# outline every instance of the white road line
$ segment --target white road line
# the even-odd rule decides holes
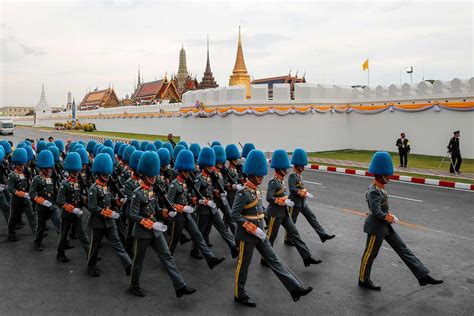
[[[405,200],[421,203],[423,203],[423,200],[413,199],[412,198],[402,197],[394,195],[389,195],[389,197]]]
[[[310,181],[304,180],[303,182],[316,185],[324,185],[322,183]]]

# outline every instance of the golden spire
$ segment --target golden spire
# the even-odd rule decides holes
[[[240,85],[244,85],[246,88],[246,97],[250,99],[250,77],[248,74],[243,55],[243,51],[242,47],[241,38],[240,26],[239,25],[238,45],[236,59],[232,75],[230,77],[229,82],[229,86]]]
[[[241,39],[241,32],[240,27],[239,25],[238,44],[236,59],[235,64],[233,72],[235,74],[245,74],[248,72],[247,71],[244,59],[242,46]]]

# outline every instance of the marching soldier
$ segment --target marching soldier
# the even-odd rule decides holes
[[[405,244],[392,225],[398,222],[398,218],[389,211],[388,196],[385,186],[389,181],[389,177],[393,174],[393,165],[391,157],[387,152],[376,152],[372,158],[369,168],[369,172],[375,175],[375,179],[368,189],[366,196],[370,212],[364,223],[364,231],[367,235],[366,247],[361,262],[358,286],[369,289],[379,291],[382,287],[374,285],[370,277],[372,265],[384,240],[392,247],[419,281],[420,286],[424,286],[428,284],[439,284],[443,282],[442,280],[436,280],[429,275],[429,271],[417,257]]]
[[[400,161],[400,167],[402,167],[406,168],[407,165],[408,155],[411,149],[409,140],[405,138],[405,133],[401,133],[401,137],[396,141],[396,145],[398,149]]]
[[[140,186],[133,193],[131,201],[130,212],[130,216],[134,224],[132,234],[135,241],[135,248],[132,269],[130,291],[134,294],[140,297],[146,296],[143,290],[140,286],[140,277],[147,247],[150,245],[157,254],[164,265],[173,283],[178,298],[184,295],[189,295],[195,292],[195,289],[188,287],[177,267],[162,233],[167,230],[167,226],[159,220],[168,217],[168,210],[159,208],[157,196],[154,194],[153,187],[154,183],[159,173],[160,163],[157,153],[153,151],[146,151],[141,157],[136,171],[140,176]],[[132,163],[133,155],[130,162]]]
[[[83,209],[87,203],[87,195],[85,195],[86,191],[84,187],[85,183],[80,180],[80,173],[83,168],[84,161],[79,152],[69,152],[66,156],[64,164],[64,170],[68,172],[69,176],[61,185],[58,193],[57,204],[61,209],[61,229],[57,252],[57,260],[63,262],[67,262],[70,260],[65,256],[65,251],[68,247],[67,238],[69,232],[71,228],[75,230],[75,234],[82,244],[85,250],[87,256],[89,249],[89,241],[84,231],[82,219]]]
[[[120,175],[119,176],[120,182],[125,183],[131,176],[131,172],[129,166],[130,157],[135,150],[137,150],[134,146],[128,145],[124,148],[122,155],[122,171]]]
[[[169,224],[170,228],[168,231],[169,237],[169,247],[171,254],[173,254],[181,235],[183,228],[187,230],[196,246],[207,261],[209,267],[212,269],[226,259],[224,258],[219,258],[215,256],[206,244],[202,235],[199,229],[191,215],[195,209],[190,204],[192,203],[186,182],[189,177],[191,172],[195,170],[193,154],[188,150],[183,150],[178,156],[175,162],[175,168],[178,172],[178,176],[170,185],[167,196],[168,199],[173,206],[177,213],[174,217],[169,217]]]
[[[34,244],[35,250],[41,251],[44,249],[42,243],[43,236],[47,220],[50,219],[56,228],[59,235],[61,225],[58,208],[54,203],[56,199],[55,185],[51,177],[51,174],[54,167],[54,158],[52,152],[48,150],[42,150],[38,156],[36,165],[40,170],[40,174],[34,177],[29,190],[29,194],[32,201],[36,202],[37,222],[37,228],[36,228]]]
[[[278,149],[273,153],[270,167],[275,169],[274,178],[269,181],[267,190],[266,199],[269,205],[266,211],[266,215],[268,219],[268,224],[267,237],[272,245],[278,234],[279,229],[281,224],[284,227],[289,237],[293,242],[303,260],[305,266],[307,267],[312,264],[318,264],[323,261],[313,259],[307,246],[302,240],[298,231],[292,219],[289,214],[288,209],[294,207],[295,203],[287,197],[284,178],[287,174],[287,169],[289,169],[290,165],[287,153],[283,149]],[[267,264],[262,257],[262,259],[261,264]]]
[[[246,159],[243,171],[249,177],[243,189],[237,192],[232,210],[232,214],[233,218],[237,224],[236,238],[239,242],[239,256],[235,274],[234,293],[234,301],[249,307],[256,307],[256,303],[251,299],[245,290],[248,268],[252,258],[254,247],[260,253],[275,274],[287,289],[295,302],[312,291],[311,287],[303,288],[300,281],[289,269],[286,265],[275,253],[265,233],[263,224],[264,218],[262,203],[258,186],[261,185],[264,176],[267,175],[267,164],[265,156],[262,151],[252,150]]]
[[[89,275],[96,277],[100,276],[100,271],[96,266],[100,243],[103,237],[106,236],[119,257],[127,275],[131,274],[131,260],[119,239],[115,223],[115,219],[119,218],[120,214],[112,210],[112,205],[114,202],[112,194],[107,185],[109,178],[112,173],[113,169],[112,161],[109,155],[104,153],[100,153],[95,157],[92,168],[93,174],[97,177],[95,183],[89,188],[88,207],[90,214],[88,225],[91,229],[91,243],[88,258],[88,271]]]
[[[18,241],[15,231],[15,227],[21,217],[23,211],[26,215],[32,232],[35,236],[36,224],[36,219],[34,215],[29,193],[28,193],[30,184],[27,178],[23,172],[25,166],[28,162],[28,158],[26,150],[23,148],[16,148],[11,157],[11,163],[15,170],[9,174],[8,181],[8,191],[11,195],[10,206],[10,215],[8,223],[8,241]]]
[[[228,161],[228,167],[224,166],[221,170],[224,176],[226,184],[228,204],[232,207],[235,197],[237,191],[243,188],[242,184],[245,182],[241,173],[242,166],[240,165],[238,161],[241,157],[238,147],[234,144],[228,144],[225,149],[226,157]]]
[[[288,178],[288,183],[290,194],[289,198],[295,203],[294,207],[290,208],[290,215],[294,223],[296,224],[298,216],[301,213],[318,235],[323,243],[328,240],[333,239],[336,235],[327,233],[326,231],[319,222],[315,215],[310,209],[306,199],[312,197],[312,194],[305,189],[302,174],[308,162],[306,153],[302,148],[297,148],[293,153],[291,162],[295,168]],[[285,236],[285,244],[294,245],[294,244],[287,234]]]
[[[217,206],[213,199],[214,194],[221,195],[220,191],[215,193],[211,177],[211,173],[214,172],[214,167],[216,163],[216,156],[214,150],[208,147],[206,147],[201,150],[198,160],[198,164],[201,169],[201,173],[196,178],[194,185],[195,189],[194,192],[198,200],[198,205],[196,206],[197,222],[198,227],[205,240],[208,241],[210,229],[207,228],[210,223],[215,227],[230,249],[232,257],[235,258],[238,256],[238,250],[236,246],[234,238],[228,227],[226,227],[218,211]],[[195,243],[191,254],[192,256],[198,259],[201,257],[196,244]]]
[[[129,164],[129,168],[131,172],[131,176],[125,183],[124,189],[127,199],[127,201],[124,206],[124,211],[127,225],[125,241],[125,248],[128,254],[132,257],[133,253],[133,238],[132,236],[133,222],[130,217],[131,199],[135,190],[140,186],[139,177],[137,171],[138,164],[143,153],[144,152],[140,150],[136,150],[132,153]]]
[[[8,168],[8,159],[6,155],[4,147],[0,143],[0,207],[5,218],[5,222],[7,223],[10,215],[10,195],[8,194],[7,185],[9,171]]]
[[[447,147],[449,155],[451,156],[450,173],[460,173],[460,168],[462,163],[462,159],[460,149],[460,144],[459,139],[460,135],[460,131],[455,131],[453,137],[451,138],[449,143]]]

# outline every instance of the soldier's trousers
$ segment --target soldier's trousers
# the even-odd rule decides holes
[[[269,240],[271,245],[273,246],[274,241],[277,237],[280,226],[283,226],[288,234],[289,238],[294,242],[295,246],[303,260],[311,257],[311,254],[306,244],[302,240],[298,231],[293,221],[288,214],[284,217],[270,217],[268,224],[267,237]]]
[[[215,227],[230,249],[234,248],[236,247],[235,240],[233,235],[228,228],[224,223],[218,211],[209,215],[197,215],[197,225],[205,240],[208,240],[210,231],[210,229],[206,230],[209,224]],[[197,250],[196,245],[197,244],[193,244],[193,249]]]
[[[132,236],[132,232],[134,223],[129,216],[128,218],[127,216],[127,225],[125,225],[126,229],[125,239],[124,246],[127,252],[130,256],[134,256],[133,250],[134,246],[134,241]]]
[[[170,221],[168,225],[168,233],[170,237],[168,245],[170,250],[171,254],[173,254],[179,241],[180,236],[183,229],[187,230],[194,244],[199,250],[206,260],[208,261],[215,257],[214,255],[205,242],[204,238],[199,230],[197,225],[189,214],[186,214],[186,218],[185,221]]]
[[[20,219],[23,212],[25,213],[28,220],[29,226],[34,236],[37,224],[36,218],[33,212],[31,200],[17,197],[12,197],[11,202],[10,212],[10,216],[8,222],[8,235],[11,236],[15,235],[15,227]]]
[[[231,213],[231,208],[227,199],[227,197],[223,197],[222,199],[225,199],[225,203],[223,200],[219,201],[217,201],[217,207],[222,211],[223,215],[223,219],[225,224],[230,230],[233,236],[234,234],[235,236],[236,227],[237,227],[235,222],[232,218]]]
[[[151,246],[158,256],[166,270],[173,283],[174,288],[178,289],[186,286],[185,282],[180,272],[177,267],[173,257],[170,252],[165,239],[161,233],[159,237],[151,238],[134,238],[134,256],[132,265],[131,284],[132,287],[140,287],[140,278],[147,248]]]
[[[42,207],[40,211],[37,214],[37,224],[34,241],[36,245],[41,245],[42,243],[44,233],[46,225],[47,220],[51,219],[52,222],[55,227],[58,234],[59,235],[61,229],[60,210],[56,205],[52,205],[51,207],[47,209]]]
[[[392,247],[402,260],[408,267],[418,280],[419,279],[429,274],[429,271],[411,250],[406,245],[400,237],[397,232],[393,231],[390,234],[384,237],[368,234],[367,237],[366,247],[361,262],[359,279],[362,283],[370,280],[371,269],[374,261],[384,240]]]
[[[6,223],[8,223],[10,212],[10,205],[9,200],[6,195],[5,192],[7,192],[5,189],[4,191],[0,191],[0,207],[5,218]]]
[[[83,246],[87,255],[89,251],[89,241],[84,231],[82,221],[82,217],[78,217],[75,219],[63,218],[61,222],[61,228],[58,246],[57,251],[58,254],[63,255],[65,254],[67,240],[70,229],[75,229],[75,234]]]
[[[252,258],[253,252],[255,248],[265,260],[275,274],[286,288],[289,292],[300,286],[300,282],[296,278],[283,262],[276,255],[268,239],[263,240],[265,241],[240,241],[239,248],[239,254],[238,261],[235,273],[234,286],[234,295],[238,298],[243,298],[248,296],[245,290],[245,286],[248,272],[248,268]]]
[[[124,267],[131,265],[131,260],[129,256],[126,252],[118,236],[117,229],[114,224],[114,226],[107,228],[91,228],[91,239],[88,258],[88,267],[94,267],[96,266],[99,248],[101,241],[104,236],[108,239],[111,245],[116,252],[121,262]]]
[[[290,214],[292,219],[296,226],[297,219],[300,213],[305,217],[308,222],[318,235],[321,240],[323,238],[328,235],[324,228],[322,226],[319,222],[317,218],[308,205],[305,204],[303,207],[296,207],[290,208]],[[288,235],[286,232],[285,236],[285,240],[288,239]]]

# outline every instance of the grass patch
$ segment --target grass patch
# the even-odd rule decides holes
[[[80,130],[64,130],[60,132],[82,135],[108,138],[118,138],[127,139],[134,140],[132,139],[152,141],[159,140],[167,142],[167,135],[157,135],[145,134],[131,133],[115,132],[101,131],[87,132]],[[173,139],[175,142],[179,142],[180,138],[179,136],[174,136]],[[54,128],[46,128],[42,127],[39,129],[54,130]]]
[[[343,160],[370,163],[371,158],[375,151],[371,151],[351,150],[348,149],[344,150],[336,151],[316,152],[308,153],[309,157]],[[408,167],[413,168],[431,169],[433,170],[437,170],[443,158],[444,157],[413,154],[408,154]],[[463,158],[461,169],[461,172],[474,173],[474,159],[469,159]],[[398,152],[390,152],[395,166],[399,164],[399,160]],[[446,158],[444,162],[441,166],[440,170],[448,171],[450,162]]]
[[[468,179],[469,178],[449,177],[441,176],[425,174],[414,173],[404,172],[394,171],[395,174],[421,178],[450,181],[455,182],[460,182],[465,183],[474,184],[474,180]],[[354,169],[363,170],[367,171],[367,168],[350,166],[343,165],[339,165],[324,163],[313,163],[313,164],[338,167],[349,169]]]

